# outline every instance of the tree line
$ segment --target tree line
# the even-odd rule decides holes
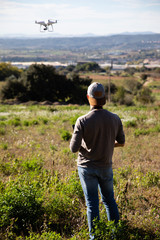
[[[0,81],[4,81],[5,83],[1,89],[0,93],[0,97],[2,100],[11,99],[15,99],[22,102],[29,101],[43,101],[60,102],[78,104],[86,104],[87,100],[86,96],[87,88],[93,80],[89,78],[81,78],[78,73],[93,72],[104,72],[110,75],[111,73],[111,68],[106,66],[106,69],[102,69],[96,62],[83,62],[76,65],[70,65],[66,67],[60,67],[57,69],[50,65],[38,64],[33,64],[28,68],[24,70],[18,68],[13,66],[9,63],[0,63]],[[117,86],[111,82],[109,87],[107,82],[104,86],[107,94],[109,94],[109,89],[112,96],[112,102],[120,104],[130,105],[134,105],[134,100],[138,101],[142,103],[150,103],[154,101],[154,97],[152,95],[152,91],[148,88],[143,86],[150,74],[160,74],[160,68],[156,68],[153,70],[147,68],[144,66],[138,69],[134,68],[127,68],[121,73],[116,72],[116,75],[123,74],[126,76],[132,76],[139,71],[141,80],[139,81],[129,80],[125,80],[123,86]]]
[[[73,103],[82,104],[86,103],[86,89],[90,84],[92,80],[88,78],[80,78],[78,74],[73,74],[68,77],[64,75],[58,73],[54,67],[50,65],[38,64],[34,64],[25,70],[21,72],[14,72],[15,69],[12,69],[12,75],[10,71],[7,75],[6,73],[5,83],[1,90],[1,100],[8,99],[16,99],[23,102],[32,100],[35,101],[44,101],[46,100],[54,102],[56,101],[61,102]]]

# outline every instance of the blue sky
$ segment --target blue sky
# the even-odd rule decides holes
[[[54,25],[54,32],[49,34],[78,35],[91,33],[98,35],[103,35],[127,32],[139,32],[150,31],[160,33],[160,0],[78,0],[80,1],[72,0],[4,0],[0,0],[0,36],[7,34],[25,34],[29,35],[44,34],[39,32],[39,26],[35,24],[35,20],[41,21],[51,19],[57,19],[58,23]]]

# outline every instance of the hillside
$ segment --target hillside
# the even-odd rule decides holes
[[[160,59],[160,34],[140,34],[138,35],[118,35],[99,37],[86,37],[50,38],[0,38],[0,61],[21,62],[36,62],[45,61],[56,62],[56,61],[65,63],[68,62],[89,61],[104,62],[112,60],[116,63],[120,64],[130,62],[137,61],[143,62],[144,59],[149,59],[153,61]]]
[[[28,49],[32,48],[39,49],[51,49],[76,50],[84,49],[87,50],[111,49],[126,50],[149,49],[158,49],[160,46],[160,34],[147,34],[143,35],[139,34],[140,35],[116,35],[100,37],[79,37],[57,38],[45,38],[35,39],[29,38],[31,39],[7,38],[0,38],[0,49]]]

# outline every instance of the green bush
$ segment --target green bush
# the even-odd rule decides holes
[[[136,100],[142,103],[143,104],[153,103],[155,99],[154,98],[152,95],[152,91],[147,87],[144,87],[137,93]]]
[[[136,127],[137,125],[136,121],[134,120],[129,120],[131,121],[126,121],[124,124],[124,126],[129,127],[127,128],[132,127]]]
[[[5,192],[1,194],[0,199],[0,226],[3,230],[7,227],[12,225],[12,230],[18,234],[22,232],[26,233],[28,232],[30,228],[34,230],[35,230],[41,226],[43,219],[44,213],[44,209],[42,205],[41,193],[39,189],[35,188],[36,187],[32,184],[17,186],[13,183],[13,185],[8,187]]]
[[[5,128],[0,128],[0,135],[5,135],[6,133],[6,132]]]
[[[125,90],[123,86],[119,86],[121,87],[118,87],[116,92],[113,96],[113,102],[118,102],[120,104],[124,104],[125,94]]]
[[[70,140],[71,136],[71,133],[69,131],[62,129],[59,130],[62,140],[63,139],[65,141],[66,141]]]
[[[25,240],[62,240],[62,237],[60,236],[61,235],[54,232],[50,231],[52,232],[43,232],[42,234],[30,233],[30,236],[26,237]],[[15,240],[24,240],[24,239],[23,237],[19,237]]]
[[[22,70],[17,67],[11,65],[11,63],[9,63],[1,62],[0,65],[0,81],[3,81],[8,77],[12,76],[19,77],[22,71]]]
[[[21,119],[18,117],[16,117],[8,121],[8,125],[9,124],[16,127],[21,125]]]

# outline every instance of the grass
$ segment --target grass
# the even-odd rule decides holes
[[[57,239],[83,240],[88,239],[88,233],[85,204],[83,195],[77,172],[76,160],[77,154],[70,153],[69,146],[69,142],[72,132],[72,126],[78,117],[89,111],[89,106],[66,105],[62,106],[18,105],[0,105],[0,194],[0,239],[17,239],[36,240],[40,239],[59,240]],[[122,106],[106,105],[105,108],[117,114],[121,117],[123,123],[126,136],[126,144],[124,148],[116,148],[114,152],[113,162],[115,197],[119,208],[121,219],[116,233],[118,239],[124,240],[135,239],[160,239],[160,200],[159,196],[160,188],[159,159],[160,152],[158,139],[159,137],[159,107],[155,105],[126,107]],[[97,223],[96,234],[101,239],[111,239],[113,224],[107,222],[104,206],[100,201],[101,217],[101,221]]]

